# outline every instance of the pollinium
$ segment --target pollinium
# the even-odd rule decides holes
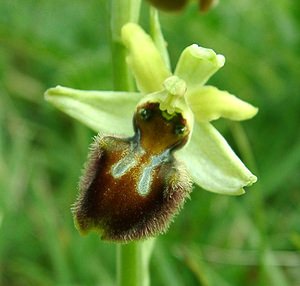
[[[160,111],[159,103],[147,102],[138,106],[133,118],[134,132],[134,137],[126,138],[98,135],[92,145],[87,164],[79,185],[79,196],[72,209],[76,225],[80,232],[84,234],[91,230],[96,230],[104,240],[125,242],[133,240],[145,239],[165,232],[174,216],[180,209],[191,190],[192,184],[184,167],[174,158],[173,153],[186,144],[190,131],[186,121],[180,113],[169,114],[165,111]]]

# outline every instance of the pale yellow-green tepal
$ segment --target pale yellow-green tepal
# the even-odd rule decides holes
[[[213,50],[200,47],[194,44],[186,48],[181,54],[174,73],[169,70],[151,38],[140,26],[129,22],[122,29],[122,39],[128,51],[127,62],[136,81],[139,92],[87,91],[78,90],[59,86],[49,89],[46,93],[46,99],[58,108],[90,127],[97,132],[121,134],[129,137],[133,134],[132,125],[132,117],[138,102],[148,99],[160,103],[160,109],[166,111],[166,116],[171,116],[175,112],[181,112],[192,129],[188,144],[182,149],[175,153],[175,157],[184,163],[194,182],[201,187],[212,192],[230,195],[238,195],[244,193],[244,187],[253,184],[257,179],[246,167],[236,155],[222,136],[209,122],[222,117],[233,120],[243,120],[252,118],[257,112],[256,108],[225,91],[221,91],[215,87],[205,85],[209,78],[220,68],[224,65],[225,59],[222,55],[217,55]]]

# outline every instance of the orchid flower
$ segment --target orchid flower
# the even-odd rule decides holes
[[[90,229],[97,228],[103,237],[112,240],[128,240],[144,238],[164,231],[172,217],[182,205],[183,197],[189,194],[190,183],[188,177],[196,184],[209,191],[221,194],[232,195],[239,195],[244,193],[244,187],[252,185],[257,179],[246,167],[236,155],[222,136],[213,126],[210,122],[221,117],[238,121],[252,118],[257,112],[257,108],[241,100],[227,92],[205,84],[214,73],[224,65],[225,60],[224,56],[216,54],[213,50],[204,48],[194,44],[186,48],[181,54],[174,73],[171,72],[151,38],[138,24],[129,23],[122,27],[122,40],[128,51],[127,62],[135,79],[139,92],[99,91],[86,91],[58,86],[46,91],[46,99],[64,112],[101,134],[119,134],[125,138],[134,138],[130,142],[110,136],[106,137],[99,136],[92,147],[93,152],[80,185],[81,193],[79,200],[75,205],[76,221],[78,229],[84,233]],[[123,176],[129,170],[134,170],[136,160],[144,161],[143,148],[151,150],[152,169],[167,162],[166,156],[162,149],[174,139],[165,137],[163,133],[168,131],[172,126],[179,138],[175,143],[181,146],[172,153],[176,161],[185,166],[184,175],[178,177],[171,175],[168,184],[173,184],[172,194],[168,194],[169,198],[173,197],[174,189],[179,189],[180,202],[174,202],[176,208],[170,216],[160,210],[160,215],[165,217],[162,224],[156,223],[159,218],[157,214],[153,214],[151,218],[152,230],[147,225],[139,231],[141,222],[130,222],[131,226],[122,233],[117,231],[112,227],[104,229],[110,220],[104,222],[99,219],[91,221],[87,220],[85,211],[86,207],[84,201],[90,200],[83,195],[95,182],[97,162],[109,145],[121,144],[128,151],[119,161],[112,161],[111,173],[116,180]],[[152,181],[144,176],[150,170],[147,164],[138,185],[137,192],[142,198],[149,190],[149,186]],[[149,110],[156,116],[155,127],[146,127],[142,121],[147,119],[149,115]],[[139,130],[148,134],[146,139],[142,141],[141,148],[136,146]],[[132,119],[134,113],[135,136],[133,137]],[[180,193],[182,184],[187,191]],[[172,169],[177,170],[177,165],[172,165]],[[124,225],[116,224],[119,229]],[[131,152],[132,148],[138,151]],[[166,175],[169,179],[169,170]]]

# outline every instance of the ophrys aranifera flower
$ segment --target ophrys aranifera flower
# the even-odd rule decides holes
[[[187,47],[181,55],[173,75],[167,67],[151,39],[138,25],[130,23],[123,27],[122,32],[123,41],[128,49],[128,63],[134,75],[140,93],[125,92],[83,91],[61,87],[49,89],[46,94],[46,98],[63,111],[81,121],[98,132],[119,134],[124,136],[112,136],[98,135],[93,144],[89,160],[80,184],[80,195],[74,207],[75,220],[80,231],[85,232],[91,229],[96,229],[104,239],[125,241],[143,238],[163,232],[190,192],[191,187],[190,178],[198,185],[210,191],[223,194],[236,195],[244,193],[243,187],[250,185],[256,181],[256,177],[248,170],[231,149],[225,140],[209,122],[222,117],[234,120],[244,120],[252,117],[258,112],[256,108],[228,93],[211,86],[203,86],[207,81],[224,63],[224,57],[211,50],[194,45]],[[133,115],[134,133],[131,123]]]
[[[159,107],[159,104],[146,102],[138,106],[134,116],[134,125],[135,135],[129,138],[121,138],[114,136],[98,136],[93,145],[87,167],[81,181],[80,188],[81,193],[73,209],[74,214],[77,225],[82,233],[94,228],[101,232],[102,239],[118,241],[134,240],[156,235],[165,230],[174,214],[178,212],[191,189],[191,182],[185,168],[173,157],[173,152],[178,149],[186,143],[189,132],[185,119],[178,113],[171,118],[165,119]]]

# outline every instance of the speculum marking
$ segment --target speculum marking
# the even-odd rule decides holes
[[[117,179],[123,176],[124,175],[137,164],[137,157],[134,152],[130,152],[129,154],[125,155],[122,159],[112,166],[111,171],[112,176],[116,179]]]
[[[128,172],[139,163],[139,158],[146,152],[140,147],[139,142],[140,136],[138,133],[137,136],[132,139],[130,149],[128,153],[116,163],[111,167],[111,175],[116,179],[120,178]]]
[[[147,195],[150,192],[151,188],[152,179],[154,174],[155,168],[162,164],[163,162],[167,161],[169,151],[167,151],[159,155],[153,156],[152,157],[150,163],[146,166],[141,168],[142,172],[139,179],[138,184],[138,193],[143,196]]]

